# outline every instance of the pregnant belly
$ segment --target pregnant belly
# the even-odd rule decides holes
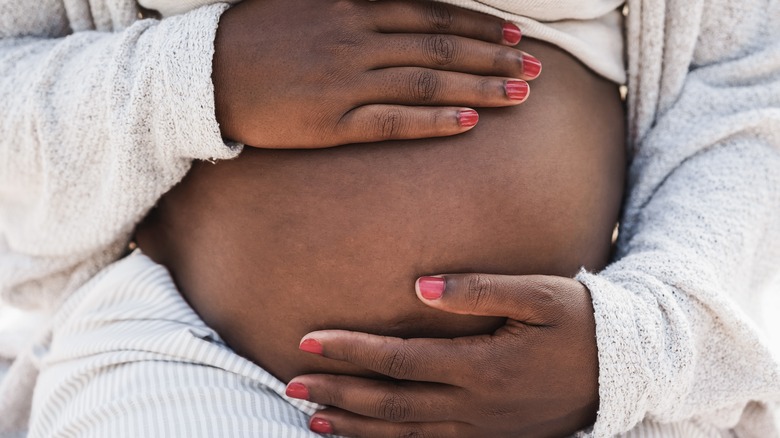
[[[298,352],[298,340],[309,331],[320,329],[349,329],[396,336],[444,337],[491,332],[502,320],[453,315],[433,311],[417,301],[413,286],[418,275],[465,272],[572,275],[582,266],[595,270],[606,263],[622,194],[624,166],[624,114],[615,85],[599,78],[561,50],[536,42],[525,42],[523,48],[542,59],[546,72],[532,85],[533,93],[527,104],[511,109],[481,110],[481,123],[470,133],[452,138],[359,145],[312,151],[245,150],[238,159],[217,164],[197,163],[184,181],[165,196],[137,232],[138,244],[154,259],[168,266],[186,299],[209,325],[216,329],[231,347],[285,381],[300,373],[327,372],[362,374],[366,371]]]

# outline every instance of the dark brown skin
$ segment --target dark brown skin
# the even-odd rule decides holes
[[[457,314],[507,317],[506,323],[492,334],[448,339],[413,338],[405,339],[336,330],[314,332],[306,335],[301,345],[302,350],[363,367],[395,379],[391,381],[325,374],[300,375],[288,384],[287,395],[331,406],[311,417],[310,428],[315,431],[354,437],[564,437],[594,422],[598,407],[597,350],[594,340],[594,325],[590,295],[585,287],[575,280],[556,276],[508,276],[477,274],[439,276],[442,285],[434,296],[421,285],[427,278],[418,280],[418,299],[433,308]]]
[[[472,128],[463,124],[461,115],[469,106],[498,107],[517,105],[525,99],[514,97],[506,88],[526,86],[539,72],[528,69],[529,57],[507,45],[517,44],[518,28],[497,18],[435,3],[398,0],[373,3],[363,0],[245,0],[222,15],[216,38],[213,75],[215,90],[216,115],[224,137],[254,146],[266,148],[314,148],[380,140],[426,138],[459,134]]]
[[[383,368],[342,354],[331,360],[297,350],[301,337],[315,330],[340,329],[398,337],[456,337],[497,332],[487,339],[509,339],[513,342],[471,341],[472,354],[447,355],[458,382],[473,389],[485,383],[470,373],[488,357],[508,380],[519,369],[518,379],[531,379],[538,384],[511,392],[517,410],[498,415],[482,408],[508,395],[482,392],[458,400],[473,417],[449,419],[444,432],[453,432],[451,419],[472,427],[456,430],[464,436],[556,436],[576,430],[595,420],[598,368],[592,310],[586,290],[576,281],[553,277],[545,291],[558,291],[566,305],[564,313],[537,312],[541,326],[559,324],[561,315],[572,316],[561,330],[541,330],[549,336],[535,336],[504,297],[502,317],[481,317],[442,312],[421,302],[414,294],[414,280],[423,275],[466,272],[571,276],[582,266],[595,270],[606,264],[622,194],[624,171],[624,112],[615,86],[594,74],[558,48],[528,40],[521,46],[543,61],[546,73],[534,83],[534,97],[521,106],[483,111],[479,128],[452,138],[371,144],[307,151],[249,149],[231,162],[197,163],[186,180],[163,198],[158,208],[138,230],[138,243],[147,254],[170,268],[183,294],[200,315],[235,349],[286,382],[302,374],[318,373],[400,377]],[[333,425],[339,433],[360,435],[345,411],[336,411]],[[396,427],[411,424],[376,421],[373,436],[398,436]],[[412,421],[433,421],[432,407],[426,405]],[[345,409],[371,416],[366,406],[342,405]],[[544,341],[543,348],[517,348],[517,336],[530,347]],[[320,401],[328,393],[310,382]],[[525,358],[521,369],[511,352]],[[327,354],[332,337],[321,339]]]

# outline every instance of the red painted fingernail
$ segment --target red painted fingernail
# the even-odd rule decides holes
[[[318,341],[314,339],[305,339],[299,344],[299,349],[303,351],[315,354],[322,355],[323,351],[322,344]]]
[[[542,65],[540,61],[536,58],[532,56],[527,54],[523,54],[523,73],[527,76],[532,79],[538,77],[542,70]]]
[[[474,126],[478,123],[479,119],[479,114],[474,110],[463,110],[458,113],[458,120],[459,126],[465,128],[469,128]]]
[[[318,417],[313,417],[310,422],[309,426],[312,431],[317,433],[324,434],[332,434],[333,430],[332,426],[329,421]]]
[[[422,297],[428,300],[436,300],[442,297],[446,284],[444,279],[439,277],[422,277],[418,279],[418,288]]]
[[[513,46],[518,44],[522,37],[522,33],[519,27],[512,23],[506,22],[503,26],[503,37],[506,43]]]
[[[309,400],[309,392],[305,385],[300,383],[294,382],[293,383],[289,383],[286,389],[286,395],[292,398],[304,400]]]
[[[520,80],[507,80],[505,86],[506,94],[509,99],[514,100],[520,101],[525,100],[529,93],[529,86],[527,82]]]

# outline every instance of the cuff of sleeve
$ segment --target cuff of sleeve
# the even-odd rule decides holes
[[[651,329],[653,325],[645,307],[638,298],[620,285],[609,280],[602,275],[596,275],[582,270],[576,278],[590,290],[595,316],[599,366],[599,389],[600,405],[596,423],[587,435],[595,437],[610,437],[630,429],[642,420],[647,410],[648,399],[652,391],[651,385],[654,380],[653,365],[647,359],[646,346],[655,344],[658,332]]]
[[[199,8],[183,15],[169,18],[162,21],[155,43],[162,45],[160,62],[164,63],[163,74],[157,76],[164,82],[165,97],[156,101],[165,103],[168,114],[164,118],[169,126],[163,129],[177,140],[172,146],[180,158],[189,159],[211,160],[234,159],[241,151],[244,145],[223,140],[215,113],[214,87],[212,80],[212,66],[214,51],[214,40],[221,15],[229,8],[229,4],[219,3]]]

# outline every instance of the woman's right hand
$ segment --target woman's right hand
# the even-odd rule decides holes
[[[528,80],[537,77],[542,67],[536,59],[513,48],[521,37],[516,26],[493,17],[438,3],[406,0],[385,0],[378,2],[363,0],[246,0],[226,12],[221,19],[216,39],[213,72],[217,118],[225,138],[262,148],[318,148],[353,143],[446,136],[465,132],[476,124],[479,115],[468,107],[499,107],[520,104],[528,95]]]

